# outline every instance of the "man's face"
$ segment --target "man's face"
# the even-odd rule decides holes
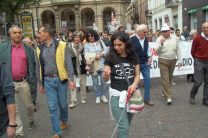
[[[180,31],[176,31],[176,36],[180,36]]]
[[[204,23],[202,27],[202,30],[206,37],[207,35],[208,37],[208,23]]]
[[[49,33],[44,31],[44,29],[45,28],[41,27],[38,32],[38,37],[40,42],[44,42],[48,39],[49,35]]]
[[[12,42],[16,43],[20,43],[22,39],[22,32],[20,28],[16,27],[15,27],[13,28],[12,28],[10,33],[8,34],[10,34],[10,38]]]
[[[163,37],[168,38],[170,37],[170,30],[165,30],[167,31],[162,31],[162,33]]]
[[[107,33],[103,33],[102,35],[104,39],[108,39],[108,34]]]
[[[138,32],[138,36],[142,39],[144,39],[146,36],[148,32],[148,30],[146,29],[142,31],[140,31]]]

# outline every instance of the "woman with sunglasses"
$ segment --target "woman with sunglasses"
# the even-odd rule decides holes
[[[134,51],[133,47],[129,42],[127,34],[123,32],[118,32],[113,35],[111,40],[112,44],[111,43],[109,52],[110,51],[106,58],[105,62],[103,79],[106,81],[111,80],[111,84],[109,89],[110,99],[110,103],[112,111],[113,114],[118,124],[118,138],[128,138],[130,126],[133,115],[133,114],[127,112],[125,107],[121,108],[121,106],[119,103],[119,99],[122,99],[121,96],[122,91],[126,91],[130,94],[134,93],[135,92],[140,80],[140,73],[139,66],[136,55]],[[123,64],[124,69],[131,85],[129,87],[123,74],[120,64]]]
[[[108,53],[108,49],[102,41],[101,41],[99,36],[97,32],[91,29],[87,31],[86,43],[84,47],[84,53],[87,65],[90,62],[92,62],[92,69],[90,70],[88,70],[90,75],[91,75],[93,83],[93,89],[95,93],[96,99],[96,103],[99,104],[101,100],[105,103],[109,102],[108,101],[105,96],[105,92],[108,91],[108,86],[105,81],[104,82],[102,76],[104,64],[104,56]],[[99,79],[100,77],[100,81],[101,85],[99,85]],[[88,58],[89,56],[90,58],[90,59]],[[93,61],[88,61],[91,60]]]

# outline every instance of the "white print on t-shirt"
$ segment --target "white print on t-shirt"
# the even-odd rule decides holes
[[[124,67],[126,73],[129,79],[134,77],[134,68],[131,67],[129,63],[122,63]],[[117,64],[113,66],[115,67],[117,76],[115,76],[115,79],[125,79],[122,71],[119,65],[120,64]]]

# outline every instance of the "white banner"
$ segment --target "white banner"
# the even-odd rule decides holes
[[[183,41],[179,42],[179,47],[181,48],[182,60],[182,66],[180,68],[176,67],[174,71],[174,76],[177,75],[190,74],[194,73],[193,63],[193,59],[191,55],[191,42],[189,41]],[[156,43],[155,42],[151,42],[150,44],[149,42],[149,47],[150,46],[153,57],[153,60],[151,66],[150,74],[151,78],[160,77],[160,72],[158,62],[158,57],[155,50],[154,49],[156,45]]]

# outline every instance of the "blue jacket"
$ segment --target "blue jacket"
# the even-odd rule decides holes
[[[7,105],[16,103],[15,102],[14,93],[14,86],[12,78],[11,73],[9,73],[7,68],[6,67],[6,63],[2,63],[1,65],[0,63],[0,136],[4,134],[6,131],[7,126],[9,122],[8,112],[7,109]],[[0,51],[1,53],[3,52],[1,51]]]
[[[145,37],[144,44],[144,50],[142,47],[140,43],[138,38],[136,37],[138,36],[134,36],[130,38],[130,42],[134,48],[138,57],[139,64],[144,64],[148,62],[148,55],[147,51],[149,46],[147,39]]]

